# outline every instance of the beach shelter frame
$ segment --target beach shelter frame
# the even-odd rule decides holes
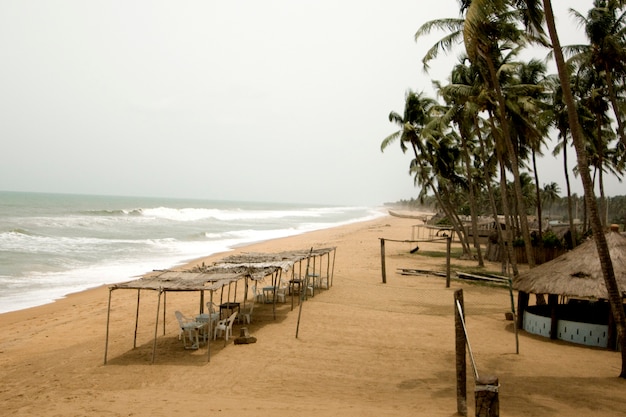
[[[291,279],[293,280],[297,263],[300,276],[302,279],[302,262],[306,260],[308,265],[312,262],[312,270],[307,269],[307,274],[310,278],[315,276],[320,278],[320,283],[323,276],[323,261],[326,256],[326,269],[325,274],[328,290],[333,284],[335,259],[336,255],[336,247],[321,248],[304,250],[286,251],[275,253],[256,253],[252,252],[229,256],[221,260],[207,270],[215,269],[225,271],[230,269],[247,268],[253,275],[254,271],[265,271],[265,275],[268,276],[272,273],[272,285],[275,289],[273,293],[273,316],[276,320],[276,305],[277,297],[276,290],[280,283],[282,277],[282,273],[291,270]],[[319,256],[319,275],[316,271],[316,260]],[[301,288],[300,291],[304,290],[305,297],[306,299],[306,288]],[[292,292],[292,310],[294,300]],[[315,285],[313,285],[313,296],[315,291]],[[275,270],[270,272],[271,268]]]
[[[229,257],[211,266],[198,266],[189,271],[161,271],[157,274],[110,286],[107,313],[106,333],[104,362],[106,366],[108,355],[108,351],[112,292],[117,289],[132,289],[137,290],[137,302],[133,348],[136,348],[136,343],[141,290],[158,291],[158,297],[153,344],[152,363],[155,362],[161,300],[163,295],[163,334],[165,334],[166,302],[167,292],[196,291],[200,292],[200,314],[204,310],[204,292],[209,290],[212,303],[215,290],[222,290],[226,286],[243,279],[245,280],[245,287],[244,308],[248,290],[248,279],[259,281],[270,275],[272,276],[272,285],[277,289],[283,271],[294,270],[294,265],[310,258],[320,257],[320,277],[322,272],[322,258],[327,255],[327,263],[326,276],[328,286],[332,286],[334,270],[336,247],[274,253],[246,253]],[[273,304],[274,320],[276,317],[276,291],[274,291]],[[210,343],[207,343],[207,361],[210,361]],[[208,323],[210,333],[212,324]]]
[[[107,365],[109,337],[111,303],[113,291],[119,289],[137,290],[137,302],[133,348],[136,348],[136,344],[141,290],[158,291],[158,296],[152,354],[152,364],[155,360],[160,313],[161,299],[163,295],[163,334],[165,334],[166,302],[166,292],[200,292],[200,312],[203,312],[204,292],[209,291],[212,302],[214,291],[221,289],[227,285],[249,277],[248,272],[201,272],[163,271],[156,275],[144,277],[136,280],[116,284],[109,287],[109,295],[107,313],[106,334],[104,360],[104,364]],[[210,361],[210,344],[207,342],[207,361]],[[210,321],[208,331],[212,331]]]

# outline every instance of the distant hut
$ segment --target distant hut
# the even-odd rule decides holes
[[[519,275],[513,282],[514,289],[518,290],[518,327],[535,334],[587,345],[614,348],[616,341],[615,326],[608,302],[608,296],[596,248],[595,241],[591,239],[569,252]],[[623,300],[626,295],[626,237],[620,234],[615,229],[607,234],[607,242],[618,286]],[[528,306],[529,294],[548,294],[548,305]]]

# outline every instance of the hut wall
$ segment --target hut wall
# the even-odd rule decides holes
[[[557,326],[557,339],[573,343],[590,346],[608,348],[608,325],[585,323],[564,320],[560,319]],[[533,313],[528,310],[524,312],[524,321],[523,328],[526,332],[549,338],[550,336],[551,318]]]
[[[540,264],[552,260],[566,252],[566,249],[546,248],[541,249],[537,247],[533,247],[536,264]],[[499,244],[490,241],[487,243],[486,254],[486,260],[493,262],[501,262],[502,258],[502,255]],[[514,251],[516,255],[517,264],[526,264],[528,262],[524,247],[515,247]]]

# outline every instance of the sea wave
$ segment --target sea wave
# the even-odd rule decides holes
[[[180,208],[158,207],[140,209],[141,214],[144,216],[182,222],[189,221],[195,221],[207,219],[213,219],[221,221],[252,220],[279,219],[290,218],[321,217],[325,212],[318,209],[286,210],[261,210],[239,209],[231,209],[227,210],[221,209],[195,208]]]

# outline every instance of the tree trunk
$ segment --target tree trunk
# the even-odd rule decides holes
[[[471,172],[471,164],[467,142],[464,135],[460,135],[462,147],[462,152],[465,166],[467,173],[469,196],[469,201],[473,239],[473,245],[476,250],[479,267],[484,267],[484,262],[480,245],[478,230],[478,211],[475,199],[474,183]]]
[[[612,312],[615,318],[618,335],[618,342],[621,353],[622,364],[619,377],[626,378],[626,316],[621,295],[619,291],[605,234],[600,219],[588,165],[588,160],[584,146],[581,129],[577,116],[574,98],[570,88],[569,77],[565,64],[554,20],[554,16],[550,0],[543,0],[545,15],[556,62],[564,100],[566,105],[574,144],[577,154],[578,167],[585,192],[586,205],[589,211],[589,216],[595,241]]]
[[[571,193],[571,189],[569,175],[568,171],[567,156],[567,145],[566,134],[564,131],[564,145],[563,149],[564,163],[564,169],[567,192],[568,211],[570,232],[571,246],[572,249],[576,247],[577,235],[574,223],[573,214],[573,205]]]
[[[491,80],[497,96],[499,108],[499,117],[504,141],[511,160],[511,167],[513,175],[516,198],[519,211],[519,218],[522,235],[525,245],[529,268],[535,267],[534,252],[531,241],[525,204],[523,200],[523,194],[521,186],[519,168],[518,158],[514,148],[508,127],[508,123],[506,117],[505,101],[500,86],[493,61],[489,57],[485,57],[485,61],[489,70]]]

